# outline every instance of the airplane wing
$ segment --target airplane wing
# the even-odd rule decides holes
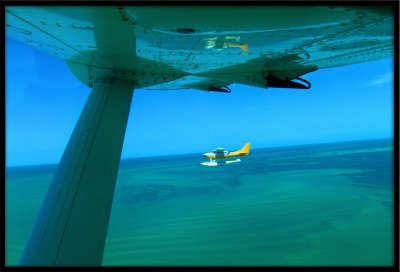
[[[9,37],[52,54],[65,60],[73,72],[81,81],[90,86],[99,78],[111,76],[134,81],[136,87],[156,89],[177,89],[190,88],[206,90],[211,86],[220,87],[235,83],[261,87],[271,86],[276,87],[287,86],[288,81],[318,69],[340,66],[386,58],[393,55],[393,8],[389,6],[259,6],[191,7],[180,6],[160,7],[134,6],[122,7],[56,7],[48,6],[38,7],[6,6],[6,33]],[[109,41],[98,48],[98,39],[102,39],[102,32]]]

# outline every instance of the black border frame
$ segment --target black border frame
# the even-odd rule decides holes
[[[0,226],[2,243],[1,248],[3,253],[0,257],[1,271],[50,271],[54,270],[59,271],[121,271],[162,269],[185,270],[214,269],[221,270],[225,269],[234,270],[249,270],[284,271],[378,271],[382,272],[387,271],[400,271],[399,262],[399,159],[400,152],[399,147],[399,53],[399,15],[400,13],[398,0],[384,1],[372,0],[374,1],[348,1],[344,0],[338,1],[274,1],[268,2],[252,0],[248,2],[233,0],[217,1],[213,2],[209,1],[195,1],[191,2],[179,1],[112,1],[107,0],[93,1],[81,1],[77,0],[69,1],[53,1],[49,0],[45,1],[8,0],[4,1],[0,0],[1,27],[4,34],[2,37],[3,45],[5,45],[5,12],[6,6],[120,6],[148,6],[148,4],[162,6],[198,6],[221,5],[237,6],[264,5],[274,6],[281,5],[302,6],[317,5],[321,6],[332,5],[350,6],[361,5],[377,6],[388,5],[393,6],[394,16],[394,65],[393,69],[394,73],[393,112],[393,129],[394,133],[393,137],[394,151],[393,164],[394,174],[394,212],[393,216],[394,222],[394,262],[393,266],[286,266],[279,267],[271,266],[179,266],[169,266],[165,267],[159,266],[112,266],[90,267],[39,267],[5,266],[5,208],[6,204],[5,197],[5,188],[6,190],[5,177],[2,183],[2,195],[1,208],[3,222]],[[4,92],[5,99],[5,72],[0,74],[0,79]],[[4,65],[4,71],[6,71],[5,58],[5,50],[1,56],[1,61]],[[4,98],[4,123],[6,114],[6,103]],[[6,176],[5,163],[3,169],[4,177]],[[3,161],[5,162],[5,151]]]

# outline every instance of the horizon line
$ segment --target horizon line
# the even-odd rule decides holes
[[[363,142],[372,141],[377,141],[390,140],[394,141],[394,137],[387,137],[385,138],[373,138],[353,140],[338,141],[330,142],[305,143],[301,144],[288,145],[270,146],[264,147],[252,148],[252,150],[271,149],[275,149],[291,147],[295,147],[321,145],[335,144],[344,143]],[[159,158],[175,156],[185,156],[197,154],[197,151],[192,153],[180,153],[160,155],[155,155],[139,157],[121,158],[120,163],[127,160],[146,159]],[[8,168],[41,167],[40,166],[44,167],[45,166],[49,167],[58,165],[59,163],[48,163],[36,164],[16,165],[6,166],[6,170]]]

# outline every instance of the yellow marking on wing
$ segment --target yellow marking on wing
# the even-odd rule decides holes
[[[244,51],[247,52],[249,51],[249,47],[248,44],[242,43],[238,43],[224,42],[224,45],[228,46],[226,47],[235,48],[240,48]]]
[[[241,38],[238,36],[225,36],[225,39],[228,40],[234,40],[232,39],[237,40]]]

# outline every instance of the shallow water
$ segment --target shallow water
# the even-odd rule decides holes
[[[103,265],[127,266],[146,265],[246,265],[285,266],[320,265],[332,266],[353,265],[384,266],[393,264],[393,148],[391,140],[370,141],[251,150],[251,154],[240,163],[218,167],[199,167],[202,158],[200,154],[191,155],[123,160],[120,165],[103,261]],[[6,168],[6,263],[13,266],[17,263],[56,166]]]

